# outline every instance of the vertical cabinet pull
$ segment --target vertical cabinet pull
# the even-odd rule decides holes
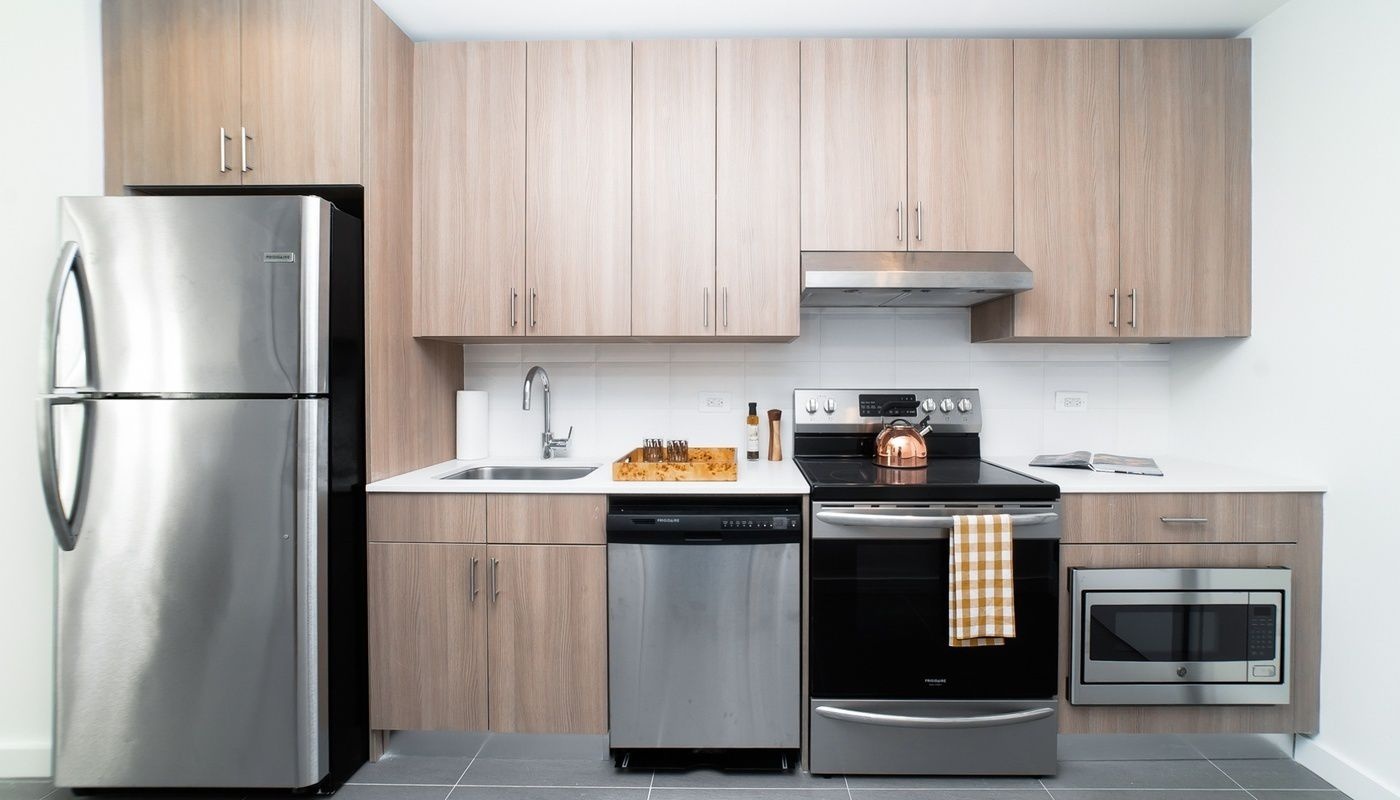
[[[532,289],[530,293],[528,308],[529,325],[532,330],[537,326],[537,310],[538,300],[537,291]]]
[[[923,224],[922,203],[921,201],[916,204],[915,213],[916,211],[916,233],[915,237],[918,242],[923,242]]]
[[[1138,326],[1137,314],[1138,302],[1138,290],[1134,289],[1129,293],[1130,303],[1130,318],[1129,323],[1132,328],[1136,329]]]
[[[226,144],[232,140],[224,127],[219,128],[219,134],[220,174],[230,172],[230,167],[228,163]]]
[[[254,139],[247,131],[246,127],[241,127],[241,171],[245,173],[253,171],[253,167],[249,157],[249,143]]]
[[[470,602],[474,604],[479,593],[477,574],[478,558],[473,556],[470,561],[469,586]]]
[[[510,293],[510,326],[513,331],[518,326],[517,305],[518,294],[515,288],[511,286]]]
[[[703,287],[702,310],[703,328],[708,330],[710,322],[710,291],[709,287]]]
[[[897,220],[896,235],[896,241],[900,242],[904,242],[904,218],[903,214],[904,206],[903,202],[898,202],[896,208],[896,216]]]
[[[727,287],[721,288],[721,324],[726,330],[729,326],[729,315],[728,292]]]
[[[1111,303],[1111,310],[1110,325],[1117,329],[1119,325],[1119,289],[1117,287],[1110,293]]]
[[[491,598],[494,605],[500,593],[499,589],[498,574],[499,560],[492,557],[489,561],[489,567],[490,571],[489,575]]]

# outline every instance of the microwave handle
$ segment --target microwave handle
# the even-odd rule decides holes
[[[814,710],[818,715],[834,720],[864,724],[906,728],[963,729],[1001,726],[1025,723],[1048,718],[1056,714],[1053,707],[1044,707],[1008,713],[959,717],[929,717],[882,714],[827,706],[819,706]]]
[[[857,511],[843,511],[824,509],[815,514],[816,519],[833,525],[866,527],[931,528],[953,528],[953,516],[930,516],[873,514]],[[1054,512],[1011,515],[1012,526],[1021,527],[1046,524],[1058,520],[1058,514]]]

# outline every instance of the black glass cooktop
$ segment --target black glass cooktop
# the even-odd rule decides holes
[[[794,459],[811,486],[813,499],[846,500],[989,501],[1055,500],[1061,494],[1057,485],[972,457],[932,458],[928,467],[908,469],[877,466],[869,457],[830,457],[802,456]]]

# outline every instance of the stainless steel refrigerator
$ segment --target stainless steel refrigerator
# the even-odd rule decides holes
[[[359,221],[320,198],[276,196],[166,197],[65,198],[61,203],[62,248],[48,301],[48,340],[38,418],[42,483],[58,545],[54,781],[65,787],[302,787],[343,778],[364,761],[368,745],[364,631],[363,370],[362,234]]]

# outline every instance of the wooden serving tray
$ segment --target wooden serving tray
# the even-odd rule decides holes
[[[612,464],[612,476],[615,481],[737,481],[737,447],[689,447],[690,462],[644,462],[642,448],[637,448]]]

